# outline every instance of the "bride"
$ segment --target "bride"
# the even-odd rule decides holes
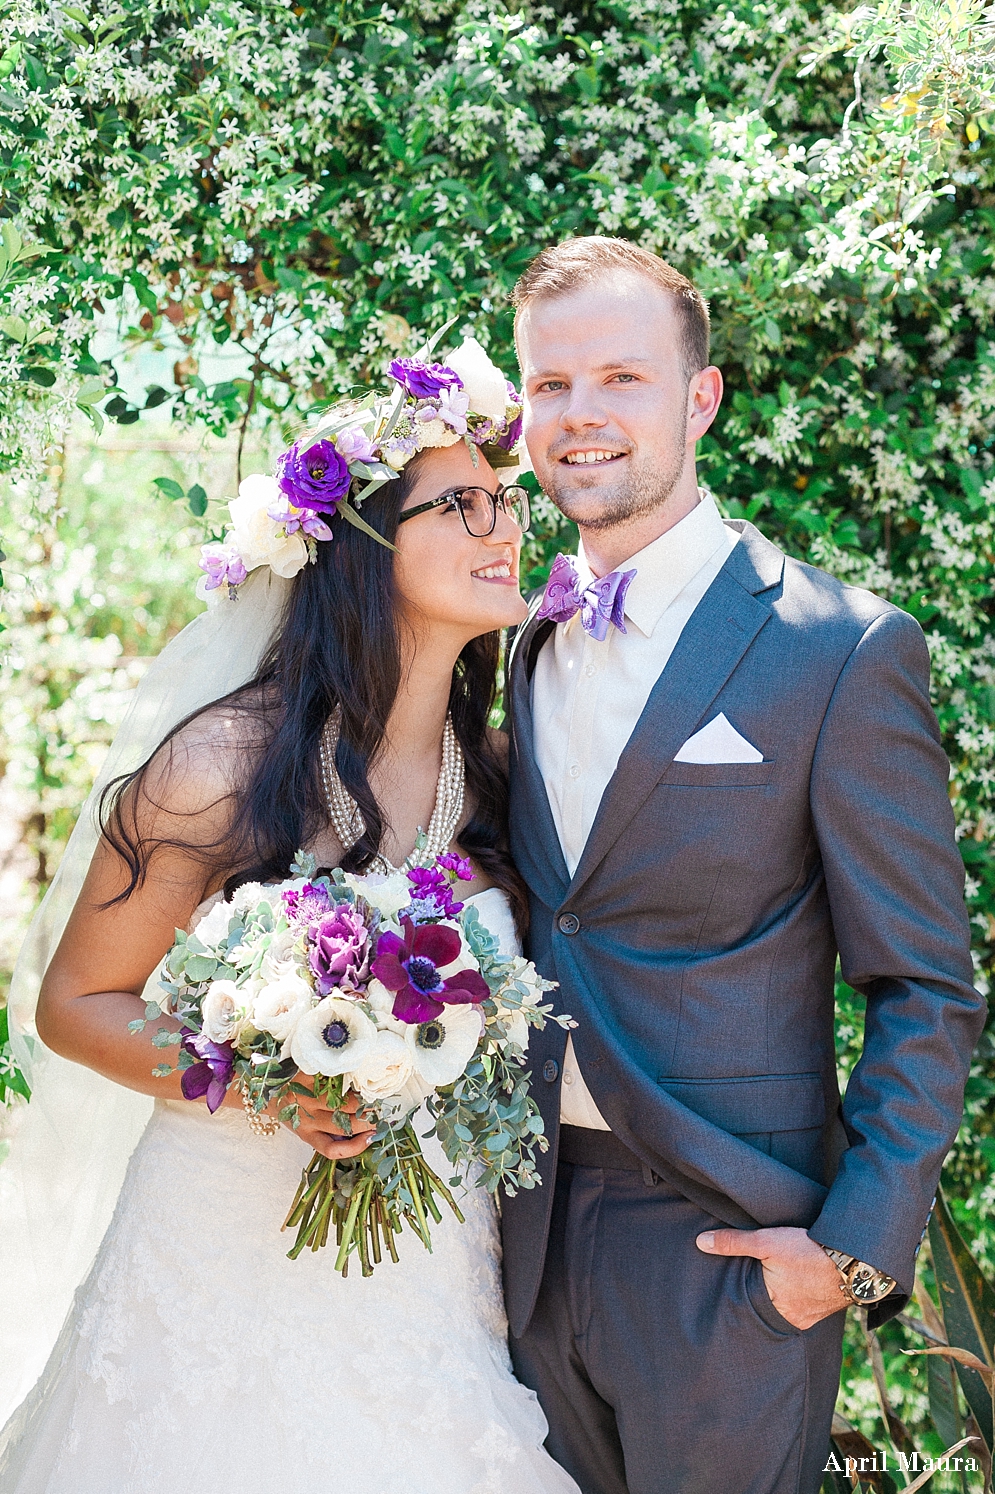
[[[54,1115],[78,1064],[155,1102],[126,1170],[112,1220],[41,1377],[0,1434],[0,1486],[6,1494],[166,1494],[204,1484],[224,1494],[262,1494],[290,1486],[324,1494],[576,1494],[576,1485],[541,1448],[547,1426],[533,1394],[514,1380],[506,1348],[495,1211],[489,1195],[470,1186],[461,1201],[466,1224],[449,1217],[435,1230],[431,1255],[409,1235],[398,1264],[341,1279],[326,1250],[289,1262],[280,1224],[312,1148],[337,1158],[361,1152],[371,1127],[360,1111],[346,1137],[322,1102],[302,1100],[300,1128],[250,1126],[234,1086],[216,1114],[182,1098],[179,1073],[153,1078],[160,1052],[128,1023],[144,1016],[160,962],[175,936],[243,882],[283,879],[298,848],[311,849],[321,867],[363,871],[410,867],[456,845],[476,872],[470,895],[507,953],[515,952],[526,902],[506,849],[502,737],[489,728],[501,630],[526,616],[516,577],[529,500],[521,487],[502,488],[491,462],[512,465],[518,398],[472,340],[442,366],[415,359],[392,363],[393,396],[337,408],[279,461],[276,478],[249,478],[231,505],[234,529],[227,542],[204,547],[202,591],[215,601],[149,672],[127,726],[133,771],[103,786],[98,833],[82,822],[34,944],[56,943],[59,899],[72,907],[41,984],[36,1029],[63,1089],[47,1081]],[[76,1107],[75,1127],[111,1150],[119,1144],[97,1100]],[[23,1151],[64,1171],[66,1147]],[[46,1105],[42,1084],[27,1114],[37,1132]],[[424,1142],[428,1162],[445,1165],[437,1142]],[[73,1197],[85,1213],[86,1173]]]

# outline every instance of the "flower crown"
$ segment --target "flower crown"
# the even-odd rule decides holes
[[[255,475],[244,480],[228,506],[232,520],[224,539],[203,545],[199,565],[203,575],[196,589],[201,600],[235,599],[238,587],[252,570],[267,564],[280,577],[291,578],[316,557],[316,542],[333,539],[330,521],[339,516],[388,548],[393,548],[357,512],[364,499],[398,474],[417,452],[467,443],[476,464],[479,447],[494,467],[517,465],[516,449],[521,435],[521,398],[475,339],[467,338],[442,366],[428,361],[444,327],[418,357],[394,359],[387,373],[396,386],[388,396],[371,392],[362,399],[340,402],[326,412],[311,432],[279,456],[274,475]]]

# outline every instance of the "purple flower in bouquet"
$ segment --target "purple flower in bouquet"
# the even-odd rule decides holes
[[[279,487],[295,507],[322,512],[333,512],[337,504],[347,495],[352,480],[346,461],[330,440],[322,439],[304,448],[298,442],[281,455],[277,462],[276,477]]]
[[[332,906],[327,887],[308,882],[300,889],[286,889],[281,895],[288,919],[299,924],[310,924],[329,912]]]
[[[409,915],[415,923],[436,919],[455,917],[463,908],[463,903],[454,901],[451,882],[444,872],[436,867],[428,868],[417,867],[407,873],[408,879],[412,885],[411,902],[408,911]]]
[[[389,376],[403,386],[407,393],[416,399],[437,398],[444,389],[463,389],[463,382],[454,370],[444,366],[426,363],[414,358],[393,359],[388,369]]]
[[[309,956],[310,967],[315,975],[318,992],[323,998],[345,981],[356,986],[363,975],[369,949],[369,933],[363,918],[352,904],[340,903],[314,925],[309,933],[311,948]]]
[[[371,972],[388,990],[394,992],[393,1015],[401,1021],[420,1024],[438,1018],[447,1004],[477,1004],[489,997],[489,987],[477,970],[463,970],[445,979],[439,972],[459,957],[462,947],[459,935],[455,930],[436,924],[415,925],[409,917],[402,917],[401,924],[405,934],[403,939],[389,932],[380,936]]]
[[[221,1105],[234,1072],[234,1052],[231,1043],[216,1044],[203,1033],[184,1037],[182,1048],[202,1060],[182,1072],[181,1087],[184,1098],[193,1101],[205,1095],[209,1112],[213,1114]]]
[[[450,873],[460,880],[473,881],[475,873],[472,864],[468,858],[462,857],[453,852],[447,852],[437,857],[436,866]]]

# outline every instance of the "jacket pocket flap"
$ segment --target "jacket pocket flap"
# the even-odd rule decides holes
[[[775,765],[774,759],[757,763],[700,764],[671,761],[660,784],[684,787],[764,787],[770,783]]]
[[[820,1126],[825,1120],[825,1100],[820,1075],[816,1073],[709,1079],[658,1078],[659,1085],[686,1107],[723,1130],[733,1134],[745,1134],[808,1129]]]

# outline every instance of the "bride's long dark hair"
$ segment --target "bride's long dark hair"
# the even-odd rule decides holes
[[[366,832],[342,859],[345,871],[364,872],[378,853],[385,828],[383,814],[369,786],[368,771],[382,745],[401,676],[401,644],[395,599],[392,552],[340,519],[333,541],[317,544],[317,563],[305,565],[292,584],[283,622],[252,681],[180,722],[138,770],[107,785],[100,804],[103,834],[125,863],[130,881],[115,901],[126,899],[145,882],[153,855],[163,846],[190,851],[189,841],[149,837],[140,831],[138,807],[143,797],[151,802],[178,735],[207,713],[219,711],[249,731],[234,733],[248,749],[242,757],[252,768],[240,782],[235,772],[224,838],[195,850],[224,880],[227,895],[243,881],[285,878],[297,849],[310,845],[329,822],[320,776],[319,744],[324,725],[337,706],[342,714],[335,768],[362,813]],[[507,779],[486,730],[496,691],[499,634],[491,633],[472,639],[462,651],[453,671],[450,701],[454,729],[463,752],[472,817],[459,836],[460,844],[494,883],[508,894],[520,927],[528,917],[524,887],[506,851]],[[418,458],[363,503],[363,518],[391,542],[419,465]]]

